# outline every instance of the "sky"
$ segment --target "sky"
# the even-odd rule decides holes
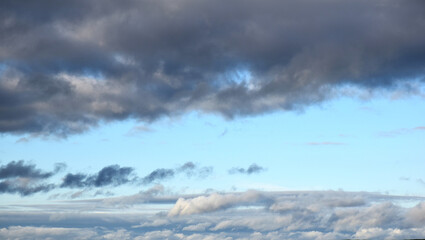
[[[55,1],[41,0],[28,2],[4,0],[0,5],[0,239],[350,239],[400,239],[425,238],[425,147],[425,32],[424,3],[420,1],[268,0],[197,1],[193,0]]]

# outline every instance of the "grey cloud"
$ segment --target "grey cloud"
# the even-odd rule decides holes
[[[181,173],[185,173],[187,177],[191,177],[196,176],[200,178],[204,178],[210,175],[213,171],[213,167],[209,166],[210,167],[200,167],[196,164],[192,162],[186,162],[186,163],[176,169],[176,172]]]
[[[176,172],[172,169],[168,169],[160,168],[162,169],[157,169],[152,172],[148,175],[143,178],[142,181],[143,184],[149,184],[155,181],[162,180],[169,178],[174,177],[175,173]]]
[[[151,184],[151,183],[160,181],[168,179],[175,177],[175,175],[182,173],[183,173],[188,177],[196,176],[199,178],[204,178],[208,176],[212,173],[213,169],[212,167],[200,167],[196,164],[192,162],[187,162],[182,165],[182,166],[172,169],[160,168],[153,171],[146,176],[141,179],[141,183],[144,184]]]
[[[112,165],[102,168],[98,173],[91,175],[84,174],[80,173],[75,174],[69,173],[65,176],[61,185],[62,188],[67,187],[73,188],[92,187],[115,186],[124,184],[135,180],[130,178],[132,173],[134,169],[129,167],[121,167],[118,165]]]
[[[53,184],[44,183],[43,181],[49,178],[58,172],[65,168],[65,166],[63,163],[59,163],[55,164],[55,169],[51,172],[46,172],[36,168],[35,164],[26,163],[22,160],[18,161],[12,161],[7,164],[0,167],[0,179],[3,179],[0,182],[0,193],[8,193],[12,194],[17,193],[23,196],[31,195],[35,193],[42,192],[47,192],[55,188],[55,185]]]
[[[5,0],[0,3],[0,31],[3,36],[0,41],[0,132],[4,133],[65,136],[84,132],[100,123],[131,118],[147,122],[166,116],[173,116],[195,111],[221,114],[227,118],[264,113],[279,110],[296,110],[346,93],[341,88],[352,87],[370,90],[402,90],[414,94],[416,81],[423,83],[425,56],[423,45],[425,41],[423,1],[406,2],[330,0],[318,1],[236,0],[230,1],[185,0],[167,1],[129,0],[119,1],[79,0],[70,2],[42,0],[32,3]]]
[[[84,187],[88,184],[86,184],[87,175],[85,174],[77,173],[79,174],[74,174],[68,173],[64,178],[62,183],[61,186],[62,187],[72,187],[70,188],[79,187]]]
[[[246,174],[248,175],[261,172],[266,170],[264,168],[254,163],[247,168],[248,169],[240,168],[233,168],[229,170],[229,173],[232,174],[240,173],[241,174]]]
[[[177,169],[180,171],[190,171],[195,169],[196,167],[196,165],[192,162],[187,162],[184,164],[179,168]]]
[[[55,188],[56,187],[52,184],[38,184],[37,181],[32,180],[28,179],[16,179],[12,181],[10,180],[1,181],[0,184],[0,193],[8,193],[12,194],[17,193],[21,195],[22,196],[27,196],[40,192],[47,192]]]
[[[1,166],[0,169],[0,179],[19,177],[31,178],[44,179],[51,177],[54,173],[55,172],[44,172],[40,169],[36,169],[36,166],[32,164],[27,164],[22,160],[18,161],[14,161],[10,162],[6,165]],[[55,169],[58,170],[60,169]]]
[[[0,183],[0,193],[18,193],[24,196],[39,192],[47,192],[58,187],[63,188],[83,188],[87,189],[94,188],[99,188],[109,186],[118,186],[131,183],[136,184],[145,184],[157,183],[174,177],[179,174],[184,174],[188,177],[193,177],[204,178],[211,174],[213,167],[201,167],[191,162],[187,162],[181,166],[172,169],[160,168],[153,171],[144,177],[140,179],[131,167],[121,167],[118,165],[112,165],[104,167],[98,172],[93,174],[83,173],[67,173],[59,184],[46,184],[42,182],[48,179],[52,176],[66,169],[66,164],[62,163],[56,163],[53,171],[49,172],[38,169],[36,165],[27,163],[20,161],[13,161],[0,167]],[[79,197],[86,191],[79,191],[72,194],[71,198]]]

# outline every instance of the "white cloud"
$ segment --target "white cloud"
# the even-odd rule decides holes
[[[208,196],[201,196],[191,199],[179,198],[174,207],[170,210],[169,215],[170,216],[186,215],[197,214],[215,211],[229,208],[234,206],[238,206],[251,203],[251,205],[264,197],[258,192],[256,191],[250,191],[240,194],[222,194],[214,193]]]
[[[211,223],[198,223],[200,224],[190,225],[188,226],[183,228],[182,230],[185,231],[205,231],[210,225],[211,227]]]

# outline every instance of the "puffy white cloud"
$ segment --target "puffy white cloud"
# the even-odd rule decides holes
[[[191,199],[179,198],[174,207],[170,210],[169,215],[170,216],[186,215],[203,213],[215,211],[229,208],[235,206],[239,206],[247,204],[253,204],[262,199],[263,199],[262,194],[256,191],[249,191],[244,193],[238,194],[224,194],[214,193],[208,196],[201,196]]]

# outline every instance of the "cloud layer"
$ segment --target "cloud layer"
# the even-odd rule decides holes
[[[296,109],[343,94],[337,90],[346,86],[354,86],[370,90],[395,88],[401,84],[410,92],[417,91],[411,79],[423,79],[425,58],[424,7],[423,1],[411,1],[407,2],[330,0],[318,1],[309,0],[293,1],[247,1],[167,0],[151,1],[147,0],[101,1],[97,0],[65,2],[53,2],[45,0],[29,3],[5,0],[0,2],[0,31],[3,36],[0,40],[0,131],[5,133],[64,136],[85,131],[103,122],[133,118],[145,121],[152,121],[163,116],[173,116],[195,110],[210,113],[218,113],[230,118],[241,115],[251,115],[270,111]]]
[[[32,205],[34,212],[4,211],[0,219],[0,238],[24,239],[28,238],[41,239],[51,238],[72,239],[211,239],[358,239],[421,239],[425,233],[424,197],[393,196],[362,192],[324,191],[262,192],[258,191],[213,193],[206,195],[184,195],[167,193],[162,186],[157,185],[146,191],[135,195],[111,198],[58,202],[54,204]]]

